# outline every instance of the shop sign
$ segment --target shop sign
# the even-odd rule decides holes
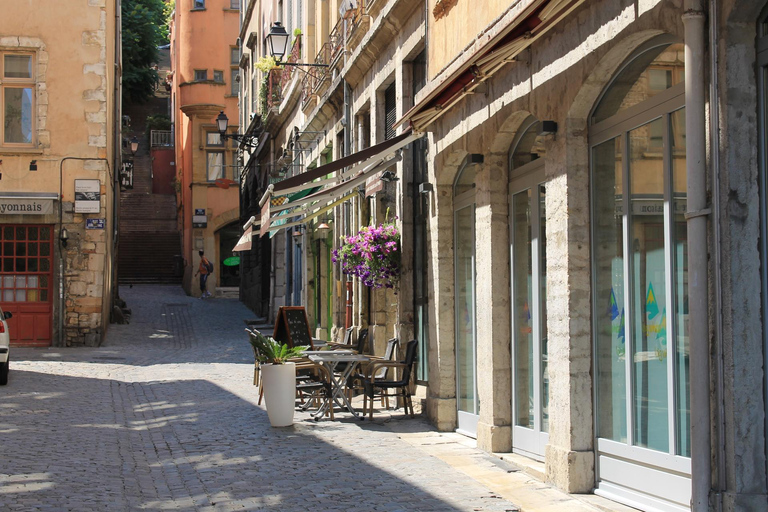
[[[87,218],[86,221],[86,229],[104,229],[105,225],[105,219],[101,218]]]
[[[193,228],[207,228],[207,217],[205,209],[195,209],[192,222],[193,222]]]
[[[75,213],[100,213],[100,180],[96,179],[75,179]]]
[[[48,215],[53,213],[53,199],[39,198],[16,198],[0,197],[0,215]]]

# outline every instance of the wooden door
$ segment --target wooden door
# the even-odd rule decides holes
[[[53,272],[53,227],[49,225],[0,225],[0,306],[5,311],[11,312],[13,316],[8,322],[12,346],[50,346],[52,338],[53,294],[52,286]]]

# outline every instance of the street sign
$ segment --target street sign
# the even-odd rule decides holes
[[[86,229],[104,229],[105,225],[105,218],[86,218]]]
[[[203,228],[207,227],[207,217],[205,209],[199,209],[195,208],[193,218],[192,220],[193,224],[193,228]]]

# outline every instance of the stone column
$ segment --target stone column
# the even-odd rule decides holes
[[[547,215],[547,270],[550,396],[549,405],[549,443],[546,448],[546,479],[567,492],[589,492],[594,486],[593,421],[590,318],[591,304],[590,294],[589,221],[589,172],[585,120],[566,120],[564,134],[558,134],[557,139],[549,142],[545,166],[547,181],[546,207]]]
[[[477,167],[476,184],[476,273],[477,381],[480,406],[477,434],[478,447],[488,452],[505,452],[511,450],[511,402],[509,394],[511,381],[509,257],[509,237],[506,155],[496,154],[486,156],[484,164]]]
[[[429,181],[435,185],[434,190],[429,196],[429,214],[427,240],[429,263],[429,273],[427,277],[429,317],[429,384],[427,400],[427,415],[439,431],[447,431],[455,429],[457,421],[454,314],[454,295],[455,291],[453,253],[453,220],[452,179],[457,169],[457,164],[453,165],[453,173],[441,162],[442,158],[435,158],[430,161],[429,170]],[[430,134],[429,155],[436,155],[434,140]]]

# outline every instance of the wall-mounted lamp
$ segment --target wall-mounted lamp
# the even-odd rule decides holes
[[[36,160],[31,160],[29,166],[29,171],[37,171],[38,169]]]
[[[433,190],[433,187],[431,183],[420,183],[418,187],[418,193],[421,195],[426,195],[430,194]]]
[[[60,239],[61,244],[63,247],[67,247],[68,242],[69,238],[68,232],[66,228],[62,228],[60,232],[59,241]]]
[[[220,114],[216,117],[217,129],[222,139],[223,140],[232,139],[249,148],[256,148],[258,144],[258,140],[251,135],[245,134],[226,134],[228,126],[228,118],[224,112],[220,110]]]
[[[327,222],[323,221],[316,227],[316,234],[319,239],[325,239],[328,237],[331,227]]]
[[[545,120],[540,123],[541,124],[539,132],[539,135],[553,135],[557,133],[557,122],[550,120]]]
[[[399,179],[396,174],[392,171],[391,170],[387,170],[382,173],[380,180],[386,183],[398,181]]]
[[[329,67],[329,64],[307,63],[284,62],[281,60],[287,52],[290,37],[281,22],[274,22],[270,28],[270,32],[266,37],[267,44],[270,54],[275,60],[277,66],[287,66],[324,67]]]
[[[135,156],[138,150],[139,145],[139,141],[135,135],[131,140],[130,143],[130,148],[131,154]]]

